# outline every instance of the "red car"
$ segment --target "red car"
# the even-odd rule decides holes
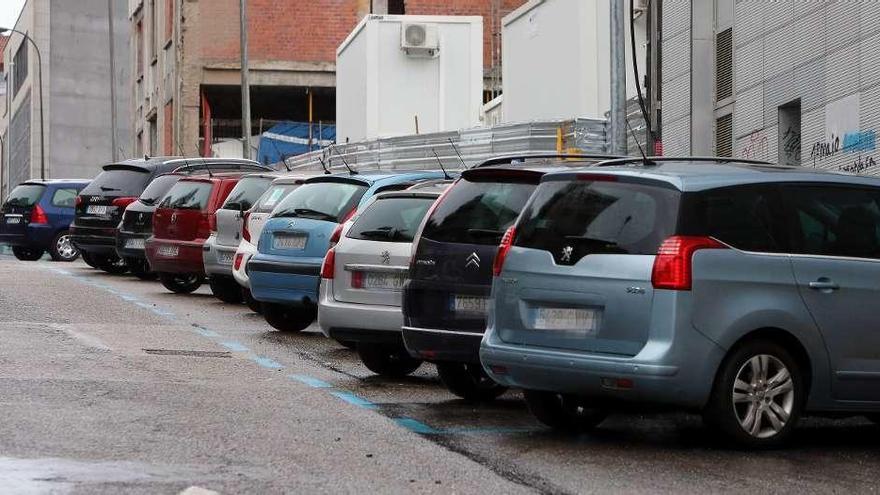
[[[223,203],[243,174],[222,173],[208,176],[192,177],[181,179],[170,189],[160,203],[153,216],[153,235],[145,241],[145,251],[151,269],[158,274],[161,282],[169,290],[176,293],[191,293],[200,287],[205,280],[203,257],[203,247],[206,240],[216,228],[215,212]]]

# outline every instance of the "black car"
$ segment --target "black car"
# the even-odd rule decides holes
[[[117,255],[117,231],[126,207],[135,202],[151,182],[158,176],[176,171],[203,169],[207,171],[211,162],[218,160],[206,158],[146,157],[141,159],[133,159],[105,165],[102,172],[77,196],[75,218],[70,228],[72,242],[81,250],[84,261],[91,265],[111,273],[124,273],[128,268],[123,260]],[[268,169],[251,160],[234,159],[223,159],[226,166],[247,167],[243,170],[265,170]]]
[[[435,205],[425,222],[414,249],[408,279],[404,288],[402,304],[404,323],[402,330],[405,346],[413,357],[435,363],[442,381],[452,393],[468,400],[491,400],[503,393],[506,389],[493,381],[484,373],[479,360],[479,347],[486,325],[486,306],[491,288],[494,257],[504,232],[516,219],[543,175],[548,172],[562,170],[570,166],[581,166],[606,158],[601,156],[566,156],[552,156],[520,160],[509,157],[492,160],[462,173],[461,177]]]

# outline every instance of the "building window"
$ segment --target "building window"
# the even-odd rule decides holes
[[[165,155],[171,155],[175,154],[175,146],[173,134],[174,122],[174,106],[172,100],[165,105],[164,110],[163,133],[163,138],[164,142],[163,147]]]
[[[387,0],[387,13],[390,15],[405,15],[405,0]]]
[[[14,98],[18,93],[27,78],[29,65],[28,62],[28,46],[23,39],[16,52],[13,59],[13,88],[12,93]]]
[[[716,155],[723,157],[731,157],[733,152],[733,141],[732,114],[727,114],[717,119],[715,129]]]
[[[158,140],[157,118],[155,114],[148,122],[149,130],[149,156],[157,156]]]
[[[149,36],[149,53],[151,61],[157,59],[158,55],[157,34],[156,36],[157,28],[157,11],[156,13],[157,5],[156,0],[150,0],[149,13],[150,11]]]
[[[722,101],[733,96],[733,62],[732,39],[732,29],[728,28],[720,32],[716,36],[716,72],[715,76],[716,86],[716,102]]]
[[[135,37],[136,51],[137,77],[142,77],[144,70],[144,49],[143,26],[143,22],[139,20],[136,26],[136,33]]]
[[[785,165],[799,166],[801,163],[801,101],[798,99],[778,107],[778,164]]]

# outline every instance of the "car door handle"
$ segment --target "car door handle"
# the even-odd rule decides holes
[[[827,279],[821,279],[809,283],[809,288],[816,290],[826,291],[830,291],[839,290],[840,286],[838,284],[831,281]]]

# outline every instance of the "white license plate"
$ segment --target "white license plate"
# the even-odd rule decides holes
[[[308,236],[306,235],[275,235],[273,238],[273,249],[302,249],[305,247]]]
[[[160,246],[158,249],[158,255],[165,257],[176,257],[179,252],[179,246],[169,246]]]
[[[553,330],[576,331],[591,334],[596,332],[598,325],[598,314],[595,310],[579,308],[543,308],[535,308],[533,328],[539,330]]]
[[[487,312],[487,305],[488,299],[484,297],[455,295],[453,301],[452,308],[455,313],[460,313],[478,315],[485,315]]]
[[[7,216],[6,215],[5,220],[7,224],[20,224],[22,220],[22,217],[18,216]]]
[[[141,250],[145,249],[145,239],[133,238],[135,239],[126,239],[125,244],[125,249],[137,249]]]
[[[402,290],[406,277],[402,274],[387,273],[375,272],[364,272],[362,286],[365,289],[375,289],[398,290]]]
[[[231,265],[233,261],[234,257],[234,253],[230,252],[219,252],[218,257],[218,263],[223,264]]]
[[[108,211],[108,206],[104,205],[89,205],[86,210],[87,214],[98,215],[106,215]]]

